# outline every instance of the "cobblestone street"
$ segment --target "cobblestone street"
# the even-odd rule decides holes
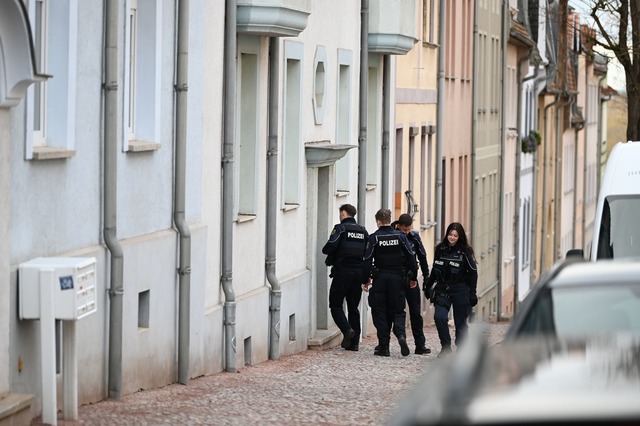
[[[437,364],[436,358],[439,348],[435,326],[425,326],[427,345],[433,352],[428,355],[415,355],[412,336],[407,339],[412,351],[408,357],[402,357],[396,340],[392,336],[391,357],[374,357],[373,351],[377,342],[375,332],[361,341],[359,352],[346,351],[338,347],[322,351],[311,350],[243,368],[236,373],[224,372],[191,380],[188,385],[173,384],[160,389],[148,390],[125,396],[120,401],[110,400],[79,407],[79,421],[58,420],[59,425],[245,425],[384,425],[397,402],[426,370]],[[501,341],[508,323],[489,324],[485,331],[489,344]],[[470,324],[470,331],[474,333],[481,324]],[[40,425],[39,419],[35,419],[31,424]]]

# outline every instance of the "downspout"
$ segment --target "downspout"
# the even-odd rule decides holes
[[[575,99],[575,94],[569,94],[569,98],[556,109],[556,146],[555,159],[556,163],[554,173],[555,184],[554,193],[554,234],[553,247],[554,253],[553,264],[562,257],[560,252],[561,210],[561,192],[562,181],[560,171],[562,164],[562,152],[563,142],[560,112],[567,106],[571,106]]]
[[[383,208],[391,208],[389,201],[389,172],[390,167],[389,163],[390,149],[390,101],[391,97],[390,93],[391,89],[391,59],[389,55],[383,55],[383,89],[382,93],[383,115],[382,126],[383,124],[382,145],[382,169],[381,173],[382,179],[382,197],[381,204]]]
[[[470,184],[471,192],[470,196],[471,230],[471,241],[477,241],[477,231],[479,227],[475,222],[477,217],[476,210],[476,171],[477,167],[476,162],[477,138],[477,93],[476,89],[477,75],[477,68],[479,67],[474,66],[472,72],[472,81],[473,87],[472,92],[471,115],[472,122],[471,143],[471,157],[470,172],[471,180]],[[478,29],[477,21],[478,9],[477,2],[474,2],[473,37],[473,65],[478,63],[477,55],[478,51],[477,47]],[[436,245],[439,241],[436,233]]]
[[[234,162],[235,119],[236,109],[236,33],[237,24],[236,20],[237,4],[236,0],[226,0],[225,17],[224,86],[224,115],[222,168],[223,172],[222,216],[221,220],[222,230],[222,274],[221,281],[225,297],[224,308],[225,352],[225,370],[229,372],[236,372],[236,303],[232,277],[233,267],[232,261],[233,247]]]
[[[502,197],[504,193],[505,179],[504,180],[505,167],[506,135],[506,119],[505,114],[506,94],[506,90],[501,90],[500,123],[500,143],[500,174],[499,181],[500,191],[498,195],[501,199],[497,201],[499,206],[498,231],[498,254],[497,283],[497,320],[502,321],[502,301],[503,259],[503,246],[502,242],[504,235],[504,203]],[[507,33],[508,24],[507,19],[510,19],[508,0],[503,0],[502,39],[501,78],[502,88],[506,87],[505,82],[506,78]]]
[[[281,300],[281,285],[276,275],[277,209],[278,211],[277,194],[278,139],[278,63],[279,51],[278,47],[279,39],[272,36],[269,40],[268,93],[268,140],[267,163],[267,188],[266,211],[266,258],[265,263],[267,279],[271,287],[270,294],[270,324],[269,359],[278,359],[280,355],[280,322]]]
[[[547,121],[548,111],[551,107],[555,106],[561,102],[560,98],[560,94],[555,94],[555,101],[545,107],[544,114],[544,122],[545,136],[543,140],[544,151],[543,164],[542,200],[542,208],[541,229],[540,236],[541,240],[540,265],[540,276],[545,270],[545,259],[546,251],[545,236],[547,224],[546,199],[546,191],[548,154],[547,155],[550,132],[547,132]]]
[[[515,315],[517,309],[519,297],[518,289],[520,270],[520,257],[519,253],[520,235],[520,210],[521,206],[520,195],[521,167],[521,157],[522,153],[521,148],[522,126],[522,92],[524,82],[537,78],[539,71],[538,63],[534,63],[534,74],[523,78],[521,69],[523,64],[531,59],[534,50],[532,48],[527,55],[519,60],[517,66],[517,92],[516,129],[517,138],[516,142],[515,191],[514,197],[516,204],[514,211],[514,257],[514,283],[513,314]]]
[[[436,145],[436,153],[435,157],[436,165],[435,217],[436,221],[434,236],[434,246],[437,245],[442,237],[442,222],[444,215],[442,204],[443,178],[442,162],[443,152],[443,146],[444,86],[445,45],[446,29],[446,0],[440,0],[439,7],[439,42],[438,65],[437,121],[436,128],[437,132]]]
[[[368,110],[368,38],[369,4],[369,0],[361,0],[361,22],[360,71],[359,94],[359,131],[358,142],[359,150],[358,173],[358,196],[357,200],[358,222],[364,226],[366,219],[366,196],[367,178],[366,174],[367,164],[367,132]]]
[[[177,63],[175,91],[176,103],[175,169],[174,184],[175,189],[173,218],[179,237],[179,265],[178,269],[179,293],[178,332],[178,381],[182,384],[188,384],[190,376],[189,371],[190,339],[190,285],[191,263],[191,237],[189,227],[185,220],[186,178],[187,125],[188,77],[188,45],[189,23],[189,0],[176,0],[178,16],[177,29]]]
[[[106,11],[105,48],[105,80],[104,84],[105,96],[104,145],[104,224],[103,233],[106,245],[110,253],[109,322],[109,362],[108,385],[109,398],[117,400],[121,399],[122,375],[122,354],[123,298],[124,291],[123,280],[123,250],[117,238],[117,155],[119,151],[118,132],[118,88],[119,84],[118,67],[118,0],[105,0]]]

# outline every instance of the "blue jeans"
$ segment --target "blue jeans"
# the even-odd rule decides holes
[[[451,338],[448,325],[448,317],[449,309],[453,306],[453,312],[455,328],[455,343],[458,347],[466,336],[468,329],[467,320],[470,312],[469,299],[470,292],[468,283],[455,283],[447,286],[444,293],[449,301],[439,298],[434,302],[435,308],[434,319],[442,347],[451,346]]]

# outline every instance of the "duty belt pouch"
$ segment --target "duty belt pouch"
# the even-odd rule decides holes
[[[448,295],[444,293],[437,293],[435,296],[434,305],[438,305],[443,307],[447,309],[447,310],[450,309],[451,305],[451,301]]]

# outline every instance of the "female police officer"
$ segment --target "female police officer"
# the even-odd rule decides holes
[[[467,320],[472,307],[478,303],[476,291],[478,274],[473,249],[469,244],[463,227],[460,223],[454,222],[448,226],[443,240],[436,246],[432,272],[427,283],[423,287],[426,296],[430,298],[435,307],[434,319],[442,347],[439,357],[445,356],[451,352],[451,339],[448,326],[448,314],[452,305],[456,332],[455,337],[456,347],[460,344],[466,335],[468,327]]]

